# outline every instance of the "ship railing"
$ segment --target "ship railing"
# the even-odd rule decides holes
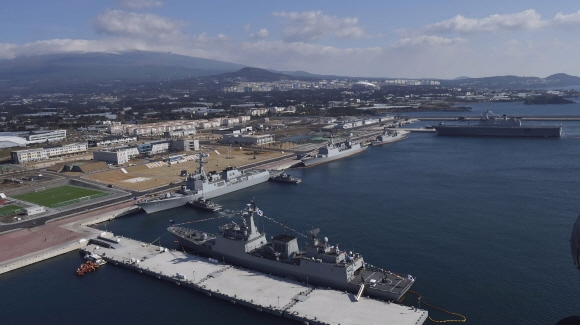
[[[412,282],[416,281],[415,280],[415,279],[412,275],[408,274],[395,273],[367,263],[365,263],[365,270],[376,272],[379,272],[394,276],[400,279],[405,280],[409,280]]]

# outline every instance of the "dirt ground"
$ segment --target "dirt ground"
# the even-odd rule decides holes
[[[149,168],[145,165],[126,167],[127,174],[123,173],[121,169],[117,169],[89,175],[83,177],[89,179],[95,180],[102,183],[133,190],[145,190],[164,185],[166,185],[171,182],[180,182],[185,178],[180,176],[181,170],[185,169],[189,174],[197,171],[198,163],[194,161],[189,161],[184,163],[177,163],[170,166],[165,166],[153,168]],[[240,167],[250,164],[282,156],[288,154],[281,152],[285,149],[273,151],[258,151],[254,160],[254,149],[244,149],[240,150],[238,147],[214,146],[205,149],[205,153],[209,153],[210,157],[205,159],[207,163],[205,166],[205,172],[216,171],[220,171],[229,166]],[[220,153],[219,156],[214,150]],[[228,149],[232,150],[228,154]]]
[[[2,262],[21,256],[66,243],[75,240],[85,237],[84,235],[60,227],[72,222],[80,222],[108,212],[130,207],[133,205],[133,202],[125,202],[99,210],[95,210],[72,217],[45,224],[37,227],[18,230],[0,235],[0,262]]]

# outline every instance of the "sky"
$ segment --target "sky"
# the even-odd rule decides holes
[[[502,0],[472,1],[430,0],[384,1],[300,0],[289,1],[231,0],[198,1],[194,0],[74,0],[42,1],[1,0],[0,5],[0,59],[10,59],[20,56],[68,52],[120,52],[132,50],[159,51],[217,60],[282,71],[306,71],[311,73],[363,77],[452,79],[460,76],[479,77],[502,75],[532,76],[545,77],[560,72],[580,76],[580,1],[536,1]]]

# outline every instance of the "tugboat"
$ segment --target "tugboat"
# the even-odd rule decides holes
[[[299,178],[297,178],[291,175],[289,175],[285,173],[282,173],[275,176],[270,177],[269,181],[274,181],[281,182],[297,184],[301,183],[303,181]]]
[[[202,197],[198,198],[199,199],[189,201],[188,203],[192,206],[200,209],[212,211],[218,211],[222,209],[222,206],[211,201],[210,199],[206,199]]]
[[[263,217],[264,213],[252,201],[241,213],[241,225],[232,222],[220,227],[217,235],[182,227],[169,227],[168,231],[174,235],[182,246],[191,250],[195,253],[211,257],[235,265],[319,286],[350,292],[360,297],[363,292],[365,296],[392,301],[399,301],[414,283],[415,279],[409,275],[397,274],[365,263],[361,254],[338,249],[338,245],[329,245],[329,238],[318,239],[319,228],[309,231],[310,238],[305,245],[298,243],[298,238],[287,234],[281,234],[268,241],[269,236],[259,231],[254,222],[254,214]],[[306,247],[302,251],[299,247]]]

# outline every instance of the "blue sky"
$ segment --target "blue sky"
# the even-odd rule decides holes
[[[575,58],[580,51],[580,3],[571,1],[484,1],[476,2],[456,1],[300,1],[238,1],[124,0],[30,1],[2,0],[0,4],[0,59],[9,59],[24,55],[67,52],[121,52],[135,49],[167,52],[219,60],[278,70],[300,70],[316,73],[367,77],[452,78],[465,75],[475,77],[512,74],[512,75],[545,77],[558,71],[580,76],[580,61]]]

